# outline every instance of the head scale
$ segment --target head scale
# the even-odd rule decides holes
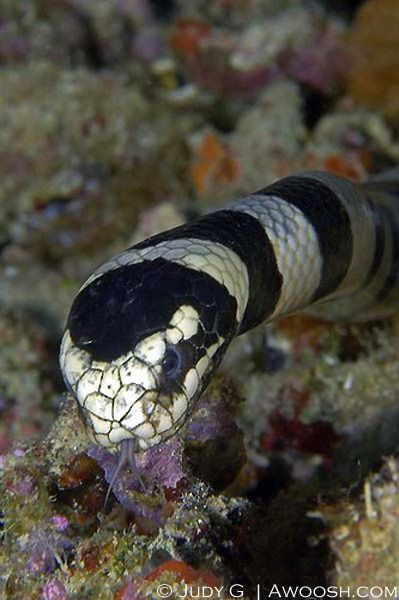
[[[186,421],[193,404],[203,390],[212,372],[220,361],[237,328],[236,317],[236,302],[225,287],[206,274],[160,258],[120,266],[106,270],[83,286],[72,306],[61,347],[60,362],[66,384],[75,396],[82,410],[89,432],[96,442],[106,447],[117,447],[125,440],[133,439],[139,449],[146,449],[171,437]]]

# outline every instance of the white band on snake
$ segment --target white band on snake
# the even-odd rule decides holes
[[[304,172],[281,180],[220,210],[136,244],[98,268],[80,290],[72,305],[61,347],[60,362],[65,382],[81,408],[88,430],[95,442],[105,447],[120,449],[124,459],[133,463],[135,449],[144,450],[170,438],[185,422],[234,337],[262,323],[305,308],[312,308],[320,316],[331,319],[364,320],[385,316],[397,311],[399,292],[399,170],[393,170],[358,185],[324,172]]]

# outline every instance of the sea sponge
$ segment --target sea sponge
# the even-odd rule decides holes
[[[348,83],[350,93],[358,101],[365,105],[383,110],[387,117],[399,125],[399,13],[397,0],[369,0],[359,10],[349,37],[349,44],[352,50],[352,67]]]

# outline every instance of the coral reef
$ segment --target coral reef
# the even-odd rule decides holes
[[[254,598],[258,588],[266,597],[273,585],[396,585],[397,541],[398,444],[399,416],[398,320],[359,326],[333,325],[301,314],[236,339],[217,376],[199,402],[187,427],[168,443],[136,457],[141,480],[126,467],[113,479],[118,456],[90,444],[73,398],[65,392],[57,364],[58,348],[66,312],[83,279],[104,259],[135,242],[180,223],[229,198],[261,188],[276,178],[304,168],[322,168],[358,180],[399,162],[397,128],[397,11],[392,0],[368,0],[357,11],[351,2],[352,22],[327,8],[329,2],[234,0],[157,2],[145,0],[21,0],[3,0],[0,21],[0,393],[0,596],[14,600],[97,599],[139,600],[158,597],[157,585],[171,586],[171,599],[190,586],[198,590],[223,588],[224,597]]]
[[[353,588],[365,587],[361,589],[374,589],[374,594],[379,594],[379,587],[385,595],[390,589],[394,594],[398,581],[396,563],[398,552],[398,504],[397,497],[399,476],[397,459],[389,458],[383,466],[381,471],[366,480],[358,496],[352,498],[344,508],[341,503],[333,504],[325,503],[320,512],[331,531],[331,544],[337,561],[334,579],[335,585]]]

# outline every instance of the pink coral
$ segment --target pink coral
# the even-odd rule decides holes
[[[59,531],[64,531],[68,528],[69,524],[69,520],[64,516],[59,514],[53,516],[51,520],[58,532]]]
[[[140,476],[150,487],[154,485],[162,488],[175,489],[186,477],[182,464],[182,444],[179,438],[174,438],[163,444],[150,449],[137,458],[137,465]],[[132,492],[141,492],[142,488],[138,477],[128,469],[124,469],[113,485],[112,480],[118,461],[118,456],[110,453],[100,446],[92,446],[88,455],[95,459],[104,471],[106,481],[112,484],[112,491],[120,503],[128,510],[135,514],[147,517],[155,522],[160,523],[163,518],[163,505],[155,506],[146,504],[144,495],[142,503]]]
[[[314,37],[311,43],[304,47],[293,51],[289,50],[281,55],[279,59],[279,64],[282,70],[288,77],[308,86],[321,93],[327,95],[337,91],[338,88],[342,85],[348,70],[348,52],[339,38],[338,32],[335,29],[331,28]]]
[[[64,586],[60,581],[56,579],[52,579],[43,586],[42,593],[42,597],[41,595],[42,600],[67,600],[67,593]]]
[[[20,549],[27,557],[26,568],[29,574],[36,576],[48,573],[52,573],[57,569],[59,562],[59,558],[72,548],[73,544],[70,538],[62,534],[52,532],[43,526],[39,526],[31,531],[27,539],[21,538]]]
[[[10,490],[17,495],[23,497],[32,496],[37,490],[37,485],[35,480],[31,477],[27,475],[27,476],[21,478],[14,481],[10,486]]]

